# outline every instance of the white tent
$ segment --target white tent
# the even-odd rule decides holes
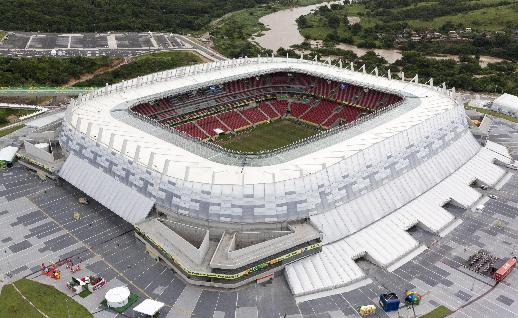
[[[123,306],[127,305],[130,294],[130,293],[129,289],[125,286],[119,286],[121,287],[116,287],[111,289],[106,293],[105,298],[107,302],[108,307],[117,308],[123,307]]]
[[[504,94],[494,100],[492,108],[501,112],[510,114],[516,116],[518,116],[518,97],[513,95],[508,94]]]
[[[19,149],[18,147],[9,146],[1,149],[0,150],[0,161],[5,161],[3,162],[11,163],[14,159]]]
[[[164,303],[150,299],[146,299],[141,303],[133,309],[135,311],[139,313],[141,313],[148,316],[154,316],[164,305]]]

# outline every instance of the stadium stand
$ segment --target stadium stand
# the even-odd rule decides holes
[[[220,129],[224,131],[226,131],[227,130],[225,126],[214,116],[210,116],[202,118],[196,121],[196,124],[211,136],[216,136],[218,132],[215,132],[216,129]]]
[[[248,119],[251,123],[255,124],[263,122],[268,120],[268,118],[264,113],[260,111],[258,107],[255,107],[246,109],[240,111],[243,116]]]
[[[130,109],[134,112],[198,138],[205,139],[207,134],[213,137],[217,135],[213,130],[218,128],[225,132],[242,129],[246,127],[288,115],[308,123],[327,128],[337,124],[351,123],[363,114],[382,109],[401,100],[398,96],[345,83],[340,83],[303,74],[291,73],[273,73],[254,77],[237,80],[160,99],[151,103],[147,102],[135,106]],[[196,122],[196,125],[184,125],[189,121]]]
[[[297,102],[292,102],[289,106],[289,108],[291,116],[298,118],[303,115],[306,111],[308,111],[311,106],[305,103]]]
[[[189,122],[185,123],[175,127],[176,129],[189,135],[200,139],[205,139],[208,137],[205,133],[205,132],[200,129],[192,122]]]
[[[326,100],[322,100],[319,104],[307,111],[301,118],[303,120],[319,125],[323,123],[339,106],[335,103]]]
[[[288,107],[288,101],[286,100],[275,100],[271,101],[272,108],[274,108],[276,112],[280,114],[280,116],[286,116]]]
[[[280,114],[275,111],[268,102],[261,102],[259,106],[258,107],[263,113],[271,119],[275,119],[280,117]]]
[[[333,294],[340,294],[369,278],[356,261],[363,258],[387,272],[392,272],[428,248],[409,229],[418,226],[431,235],[443,237],[463,221],[444,208],[447,203],[465,209],[473,207],[484,194],[472,187],[474,180],[495,188],[509,174],[499,163],[509,164],[513,160],[507,147],[487,141],[482,145],[471,133],[461,98],[455,91],[431,85],[392,79],[301,59],[260,57],[215,62],[208,65],[196,65],[151,75],[98,90],[72,101],[65,114],[60,135],[60,145],[69,155],[59,176],[135,226],[138,233],[148,221],[158,222],[159,213],[151,213],[152,205],[167,218],[191,228],[203,225],[203,235],[193,243],[175,240],[182,236],[180,232],[169,242],[154,234],[157,227],[151,226],[137,235],[148,243],[154,240],[157,246],[153,252],[190,283],[228,288],[235,288],[286,266],[286,279],[298,302]],[[214,136],[216,128],[229,132],[249,126],[260,119],[286,116],[289,108],[309,123],[329,127],[348,123],[355,128],[334,127],[280,148],[254,153],[227,150],[214,143],[199,142],[193,138],[206,140]],[[98,180],[106,180],[102,184],[117,184],[117,191],[99,191]],[[136,192],[149,203],[128,208],[128,202],[134,202]],[[208,236],[217,236],[222,230],[220,250]],[[185,260],[186,246],[197,260]],[[84,172],[97,171],[96,178],[88,178]],[[269,230],[258,236],[252,233],[275,228],[275,236]],[[248,244],[257,238],[261,239],[252,250]],[[213,249],[225,251],[214,259]],[[200,270],[200,261],[210,259]],[[125,109],[141,116],[132,117]],[[177,91],[188,91],[172,96]]]
[[[227,126],[234,130],[241,129],[246,127],[250,125],[249,124],[237,111],[229,111],[231,112],[227,112],[217,115],[220,120],[224,122]]]

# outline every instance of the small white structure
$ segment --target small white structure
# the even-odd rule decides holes
[[[164,303],[150,299],[146,299],[132,310],[142,314],[149,316],[154,316],[164,305]]]
[[[36,159],[51,163],[55,161],[54,153],[51,150],[50,143],[48,142],[41,143],[37,143],[26,140],[24,140],[24,147],[27,154],[35,158]]]
[[[119,286],[121,287],[116,287],[111,289],[106,293],[105,298],[107,302],[107,306],[113,308],[118,308],[127,305],[130,294],[130,293],[129,289],[125,286]]]
[[[0,149],[0,162],[4,162],[8,164],[12,163],[19,149],[18,147],[11,146],[7,146],[7,147]]]
[[[514,116],[518,116],[518,97],[513,95],[508,94],[504,94],[494,100],[492,108],[501,112],[509,114]]]

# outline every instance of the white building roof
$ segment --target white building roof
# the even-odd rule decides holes
[[[452,174],[440,182],[434,187],[406,205],[374,223],[344,238],[344,227],[351,224],[340,224],[340,215],[326,213],[310,218],[323,231],[325,240],[332,243],[324,245],[321,252],[286,266],[287,279],[293,293],[301,301],[328,295],[363,279],[367,276],[354,261],[360,257],[364,256],[391,272],[426,249],[406,231],[411,227],[417,224],[440,236],[444,236],[454,227],[460,224],[461,220],[456,220],[453,215],[443,208],[443,205],[452,199],[461,205],[467,207],[476,203],[482,195],[469,186],[475,178],[493,187],[507,172],[492,163],[495,158],[507,163],[511,161],[508,151],[497,144],[488,141],[486,147],[477,152],[475,156]]]
[[[20,148],[12,146],[7,146],[7,147],[0,149],[0,161],[11,162],[12,162],[16,155],[19,149]]]
[[[150,299],[145,299],[143,302],[136,306],[133,310],[137,312],[141,313],[145,315],[152,316],[156,314],[164,305],[164,303]]]
[[[228,184],[235,185],[269,183],[297,178],[317,172],[386,139],[437,115],[452,109],[456,103],[450,97],[428,86],[394,80],[352,71],[316,62],[281,58],[264,58],[221,62],[197,65],[190,68],[169,71],[151,75],[142,79],[122,83],[78,100],[75,106],[70,106],[65,120],[73,127],[93,140],[118,152],[124,151],[124,155],[149,168],[180,180],[213,184]],[[275,71],[295,71],[329,77],[337,80],[391,92],[402,96],[419,105],[392,120],[387,121],[367,131],[314,152],[280,164],[258,167],[245,167],[215,162],[195,154],[115,118],[113,113],[125,110],[139,102],[171,95],[176,90],[181,90],[194,85],[207,85],[219,81],[252,76],[256,74]]]
[[[493,108],[499,109],[508,112],[518,115],[518,97],[510,94],[504,94],[494,100],[493,104]]]

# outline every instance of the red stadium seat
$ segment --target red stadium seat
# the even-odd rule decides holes
[[[261,122],[267,121],[268,117],[264,114],[256,107],[252,108],[246,109],[240,111],[243,116],[248,119],[251,123],[255,124]]]

